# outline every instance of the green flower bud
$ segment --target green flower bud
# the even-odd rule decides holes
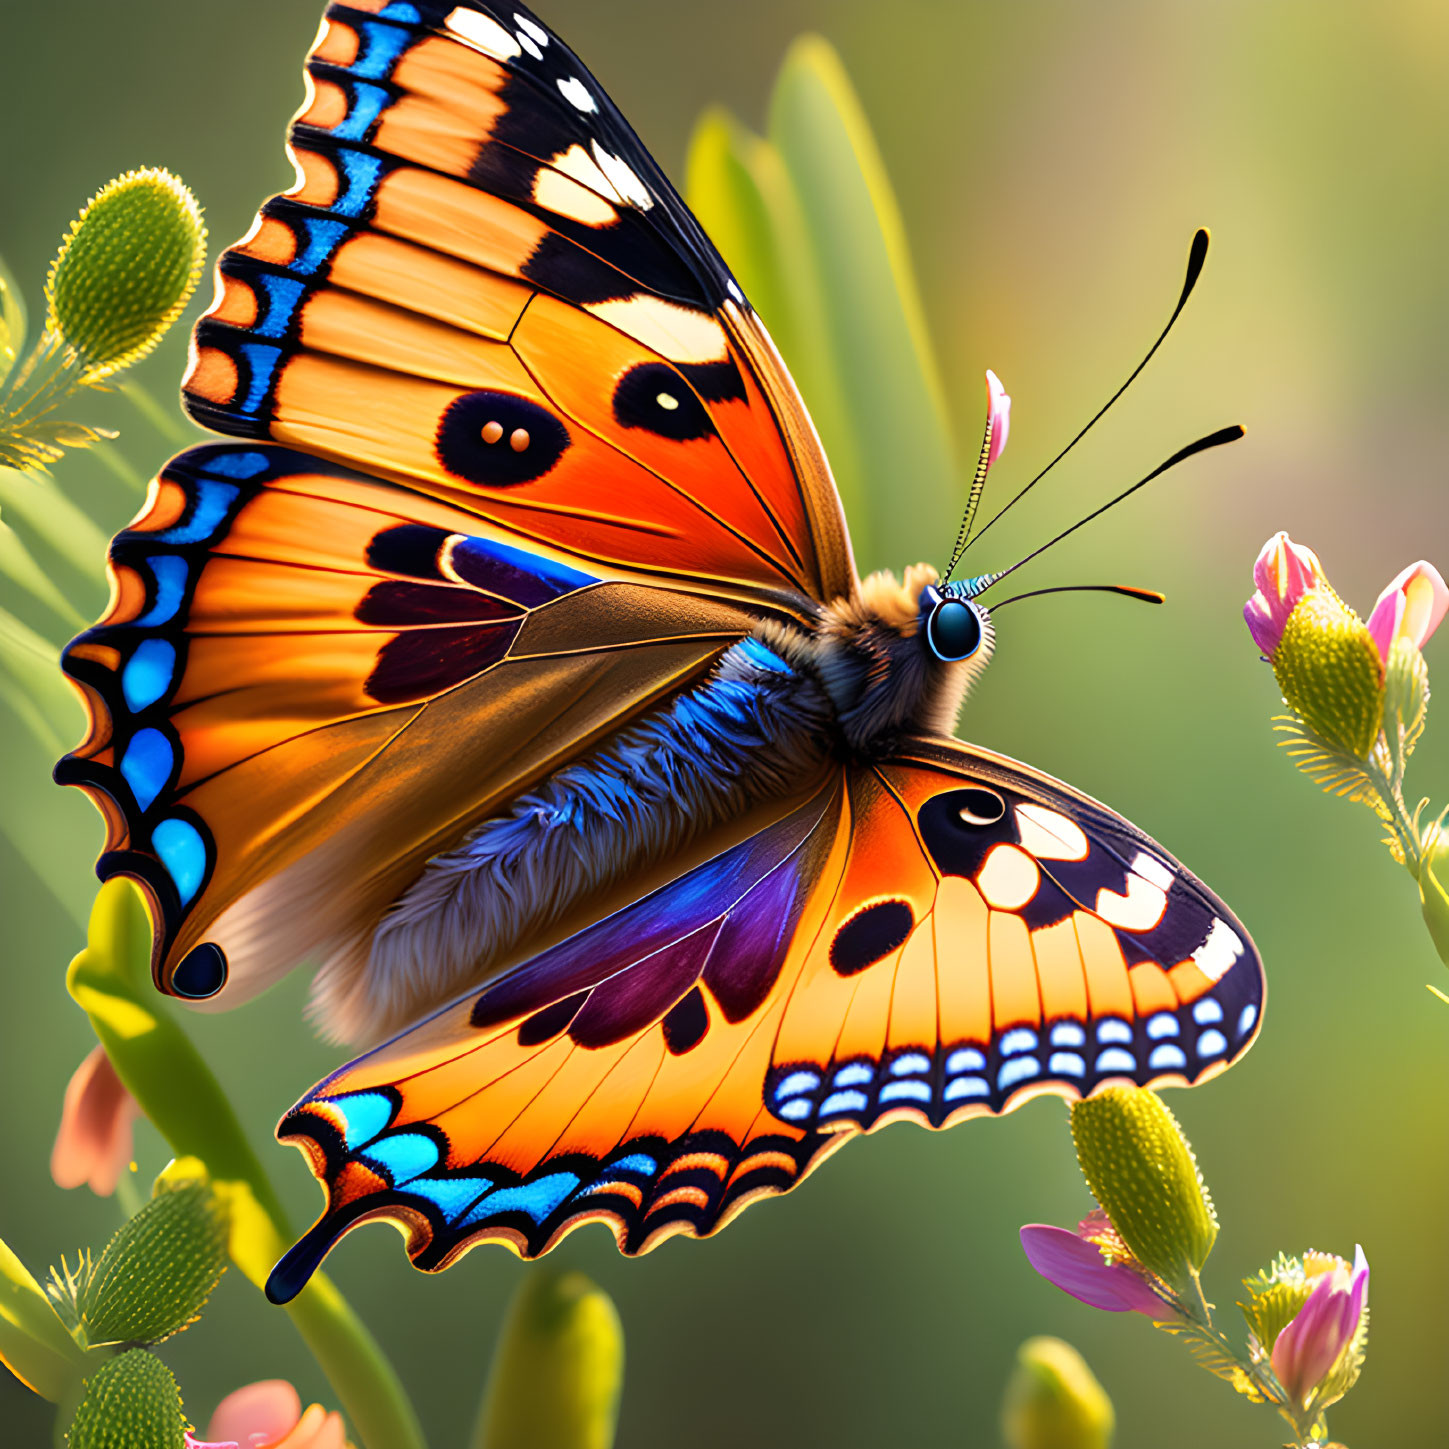
[[[126,1342],[157,1343],[179,1332],[194,1322],[225,1270],[229,1225],[208,1184],[192,1183],[155,1196],[113,1236],[76,1294],[82,1330],[90,1344]]]
[[[1238,1302],[1252,1335],[1251,1346],[1255,1354],[1270,1354],[1279,1334],[1297,1315],[1307,1301],[1313,1286],[1305,1272],[1303,1259],[1279,1254],[1270,1266],[1242,1283],[1248,1294],[1247,1300]]]
[[[1323,742],[1359,759],[1367,759],[1377,737],[1383,717],[1384,669],[1377,649],[1365,623],[1324,582],[1303,595],[1288,618],[1271,663],[1285,701]]]
[[[1422,915],[1441,960],[1449,966],[1449,834],[1444,827],[1445,816],[1441,816],[1425,833],[1420,860],[1418,880]]]
[[[1028,1340],[1018,1351],[1017,1364],[1007,1386],[1002,1413],[1002,1430],[1008,1449],[1108,1449],[1116,1425],[1112,1402],[1082,1357],[1070,1344],[1054,1337],[1038,1337]]]
[[[166,1366],[149,1350],[133,1349],[110,1360],[86,1381],[84,1394],[66,1440],[68,1449],[181,1449],[187,1425],[176,1380]]]
[[[1197,1274],[1211,1252],[1218,1230],[1215,1213],[1190,1147],[1170,1111],[1151,1090],[1116,1085],[1072,1106],[1071,1127],[1080,1165],[1087,1184],[1129,1251],[1143,1266],[1181,1293],[1195,1297]]]
[[[610,1449],[614,1438],[623,1369],[623,1334],[617,1313],[610,1297],[579,1272],[559,1275],[535,1268],[519,1288],[507,1315],[472,1443],[475,1449]]]
[[[1428,671],[1423,655],[1410,638],[1400,636],[1392,642],[1385,672],[1384,699],[1384,729],[1392,734],[1398,733],[1402,758],[1407,759],[1423,731],[1430,694]]]
[[[130,365],[152,350],[186,305],[198,281],[205,256],[206,233],[199,207],[190,190],[167,170],[149,168],[132,171],[109,183],[85,206],[63,243],[47,278],[48,326],[81,358],[87,381],[95,381]]]
[[[0,383],[8,375],[24,346],[26,333],[26,315],[23,300],[6,266],[0,260]]]

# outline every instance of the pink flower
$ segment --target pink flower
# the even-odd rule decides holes
[[[1393,642],[1400,637],[1406,638],[1419,649],[1435,631],[1449,609],[1449,586],[1434,565],[1421,560],[1402,571],[1380,595],[1369,618],[1367,628],[1386,666]]]
[[[1173,1306],[1153,1289],[1144,1271],[1121,1261],[1108,1263],[1101,1247],[1088,1236],[1095,1226],[1091,1217],[1075,1232],[1058,1227],[1038,1224],[1024,1226],[1020,1231],[1021,1245],[1033,1268],[1056,1287],[1090,1306],[1113,1312],[1136,1311],[1160,1323],[1179,1316]]]
[[[1271,1348],[1271,1368],[1293,1403],[1304,1406],[1329,1375],[1358,1332],[1366,1304],[1370,1268],[1361,1247],[1357,1248],[1353,1269],[1340,1259],[1330,1259],[1300,1311],[1280,1332]]]
[[[1276,651],[1289,617],[1306,592],[1328,583],[1320,562],[1312,550],[1294,544],[1285,532],[1279,531],[1264,545],[1255,565],[1253,578],[1258,590],[1245,606],[1244,616],[1252,637],[1264,655],[1271,658]]]
[[[114,1193],[120,1175],[131,1162],[133,1150],[133,1123],[141,1110],[119,1078],[103,1047],[97,1044],[72,1076],[65,1091],[61,1121],[52,1151],[51,1168],[53,1180],[63,1189],[88,1184],[95,1193],[104,1197]]]
[[[987,467],[992,466],[1004,450],[1009,436],[1011,400],[996,374],[988,369],[985,375],[988,391],[988,422],[991,432],[991,440],[987,458]]]
[[[341,1416],[314,1404],[303,1413],[298,1392],[285,1380],[267,1380],[247,1385],[224,1398],[209,1421],[207,1441],[196,1440],[189,1432],[186,1436],[186,1449],[347,1449]]]

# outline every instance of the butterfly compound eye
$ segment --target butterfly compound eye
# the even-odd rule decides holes
[[[975,609],[969,604],[957,599],[944,599],[934,607],[927,621],[926,636],[928,645],[937,658],[945,662],[958,662],[972,656],[979,648],[982,638],[981,621]]]

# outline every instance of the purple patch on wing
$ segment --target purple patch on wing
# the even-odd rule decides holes
[[[400,633],[379,651],[378,660],[365,685],[368,694],[382,704],[402,703],[427,698],[459,685],[504,658],[519,628],[517,619],[492,625],[426,628]]]
[[[737,911],[741,916],[756,917],[754,891],[776,866],[790,859],[820,822],[826,807],[814,802],[640,900],[534,958],[480,994],[473,1007],[470,1023],[481,1030],[540,1010],[561,999],[589,989],[624,971],[647,965],[648,958],[692,932]]]
[[[404,627],[446,623],[493,621],[518,617],[520,611],[497,599],[470,589],[444,585],[388,580],[373,585],[356,607],[355,616],[360,622],[387,627]]]
[[[579,1045],[591,1048],[609,1046],[630,1038],[664,1016],[696,983],[719,933],[719,923],[711,922],[685,937],[674,942],[594,988],[570,1028],[570,1036]]]
[[[743,908],[730,911],[704,974],[704,981],[731,1024],[751,1016],[770,993],[781,967],[799,915],[807,873],[803,856],[791,856],[755,887]]]

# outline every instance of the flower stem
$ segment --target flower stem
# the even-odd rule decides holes
[[[71,995],[88,1015],[120,1078],[179,1158],[195,1158],[231,1211],[230,1255],[241,1271],[259,1287],[292,1234],[279,1200],[217,1079],[176,1020],[160,1009],[149,971],[151,926],[138,892],[118,877],[101,886],[92,912],[88,945],[72,962],[66,981]],[[286,1310],[331,1383],[363,1449],[425,1449],[414,1408],[378,1345],[333,1284],[319,1273]]]

